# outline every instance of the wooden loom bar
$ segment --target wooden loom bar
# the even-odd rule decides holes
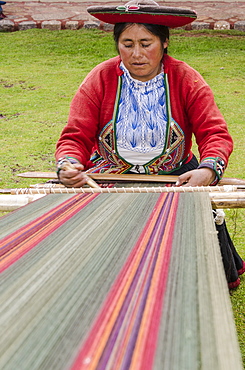
[[[102,193],[117,193],[115,194],[130,193],[185,193],[208,192],[211,203],[213,209],[228,208],[245,208],[245,191],[238,191],[240,186],[228,186],[202,187],[131,187],[127,188],[125,187],[119,188],[115,187],[111,188],[73,188],[57,187],[33,188],[13,189],[9,190],[11,194],[16,197],[23,195],[37,195],[41,196],[51,194],[68,194],[91,193],[97,194]],[[3,205],[1,208],[1,195],[0,197],[0,209],[4,210]],[[4,204],[6,209],[6,200]],[[11,200],[10,195],[9,198]]]
[[[225,193],[232,192],[236,192],[239,188],[236,186],[229,186],[231,185],[223,186],[213,186],[185,187],[184,186],[176,187],[172,186],[172,187],[165,186],[161,187],[124,187],[100,187],[96,188],[84,187],[78,188],[56,187],[52,187],[52,185],[48,187],[27,188],[11,189],[11,194],[45,194],[70,193],[68,194],[77,193],[164,193],[162,192],[170,193],[201,192],[221,192]],[[241,194],[245,194],[245,192],[241,192]]]
[[[142,187],[143,182],[140,187],[100,187],[92,188],[88,187],[80,188],[67,188],[59,184],[50,184],[45,184],[34,185],[32,188],[14,189],[2,189],[0,192],[0,211],[11,211],[27,204],[39,197],[49,194],[55,194],[59,193],[64,194],[89,193],[160,193],[165,192],[169,193],[174,192],[180,193],[183,192],[209,192],[209,195],[211,202],[213,208],[245,208],[245,192],[240,190],[244,189],[244,185],[231,185],[199,187],[170,187],[166,186]]]
[[[109,182],[114,181],[118,181],[141,182],[143,181],[148,182],[168,182],[173,183],[177,181],[178,176],[174,175],[147,175],[141,174],[143,175],[131,174],[116,174],[94,173],[85,173],[90,177],[96,181],[105,181]],[[53,179],[57,179],[57,175],[56,172],[26,172],[24,173],[18,174],[18,176],[28,178],[34,178]],[[245,185],[245,180],[237,178],[228,178],[224,177],[219,183],[219,185]]]

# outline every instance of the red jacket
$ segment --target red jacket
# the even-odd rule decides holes
[[[191,138],[194,133],[199,151],[201,161],[210,157],[223,159],[226,166],[233,147],[232,139],[228,132],[226,123],[214,100],[212,91],[199,73],[185,63],[164,54],[163,64],[164,68],[166,93],[169,112],[169,128],[173,119],[184,138],[179,146],[178,153],[171,158],[165,153],[164,161],[169,162],[175,160],[174,166],[165,166],[166,172],[178,168],[181,161],[185,159],[190,160],[192,156],[191,149],[192,144]],[[123,73],[119,66],[121,57],[117,56],[98,65],[88,74],[79,88],[71,104],[68,123],[65,127],[57,144],[56,159],[66,156],[74,157],[84,165],[87,170],[91,166],[90,157],[94,149],[100,149],[106,147],[99,145],[99,139],[102,129],[110,122],[115,119],[118,95],[120,91],[120,77]],[[172,131],[167,131],[167,135],[173,135]],[[167,152],[169,143],[165,148]],[[114,163],[118,163],[115,159]]]

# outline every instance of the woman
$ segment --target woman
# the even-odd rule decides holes
[[[169,27],[175,27],[191,22],[196,16],[194,12],[172,8],[163,8],[152,2],[142,5],[130,2],[123,8],[105,7],[101,9],[90,7],[89,12],[98,18],[107,22],[115,23],[114,36],[119,56],[99,64],[86,77],[72,101],[68,123],[64,129],[57,144],[56,155],[59,179],[67,187],[82,187],[87,181],[85,172],[127,173],[170,174],[179,175],[177,185],[190,186],[214,185],[221,179],[233,147],[232,139],[228,132],[226,122],[215,104],[211,90],[200,74],[186,64],[167,55],[169,36]],[[238,275],[245,271],[245,264],[236,252],[223,222],[218,228],[225,269],[230,288],[238,286],[240,282]],[[200,155],[200,165],[191,150],[191,138],[193,133],[195,136]],[[76,166],[74,170],[62,171],[64,157]]]

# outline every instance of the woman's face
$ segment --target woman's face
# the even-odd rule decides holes
[[[133,78],[142,81],[146,81],[151,79],[157,75],[161,70],[161,61],[163,56],[164,50],[167,46],[167,41],[163,45],[159,37],[156,36],[147,30],[143,25],[137,24],[132,24],[125,29],[121,34],[118,41],[118,50],[122,60],[125,66],[129,71]]]

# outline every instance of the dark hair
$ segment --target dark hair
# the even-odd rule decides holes
[[[168,41],[170,36],[169,33],[169,29],[167,26],[159,25],[144,23],[138,23],[144,26],[147,30],[156,36],[159,37],[160,40],[163,44],[168,38]],[[117,49],[118,51],[118,44],[119,38],[123,31],[128,27],[134,23],[116,23],[114,27],[114,40],[116,44]],[[164,51],[165,55],[167,52],[167,48],[165,48]]]

